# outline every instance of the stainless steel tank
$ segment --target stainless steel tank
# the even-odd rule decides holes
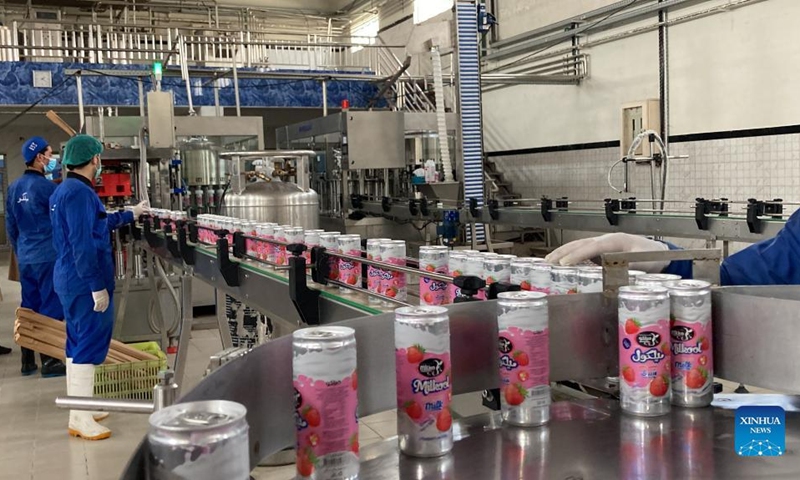
[[[270,222],[298,226],[308,229],[318,228],[319,222],[319,195],[312,189],[305,191],[293,183],[273,182],[258,182],[248,184],[240,194],[229,192],[225,194],[221,210],[223,215],[253,220],[259,222]]]
[[[207,139],[203,138],[193,138],[183,143],[180,148],[183,168],[183,175],[188,186],[223,185],[227,182],[228,169],[226,160],[221,160],[219,156],[219,148]]]

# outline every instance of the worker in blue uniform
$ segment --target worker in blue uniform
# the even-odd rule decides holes
[[[114,264],[110,231],[132,222],[147,210],[147,204],[143,202],[122,212],[108,213],[93,188],[102,170],[100,155],[104,148],[99,141],[89,135],[76,135],[66,144],[61,164],[68,170],[66,176],[50,198],[50,214],[53,230],[53,241],[59,254],[55,263],[54,286],[64,309],[67,331],[66,351],[68,396],[93,397],[95,366],[103,363],[109,350],[113,327]],[[110,437],[111,431],[96,422],[94,413],[72,410],[69,419],[69,434],[89,440],[100,440]]]
[[[21,286],[21,306],[57,320],[63,320],[63,311],[60,301],[53,288],[53,272],[56,256],[52,240],[52,228],[49,220],[49,198],[56,188],[56,184],[44,177],[55,169],[56,160],[52,156],[52,149],[44,138],[36,136],[29,139],[22,145],[22,155],[26,168],[22,176],[13,182],[9,187],[6,202],[6,231],[19,264],[19,278]],[[42,365],[42,377],[63,376],[66,370],[64,362],[40,353]],[[31,375],[38,370],[33,350],[22,347],[22,362],[21,371],[22,375]]]
[[[720,274],[720,285],[798,285],[800,281],[800,209],[790,216],[783,229],[773,238],[752,245],[727,258],[721,265]],[[674,245],[639,236],[621,233],[615,233],[579,240],[564,245],[547,256],[547,261],[554,264],[573,265],[599,256],[604,253],[660,251],[679,249]],[[674,262],[648,262],[644,264],[633,264],[629,267],[655,273],[671,273],[680,275],[684,278],[692,278],[692,261],[676,261]]]

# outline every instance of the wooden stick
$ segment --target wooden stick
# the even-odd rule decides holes
[[[45,316],[28,309],[19,307],[16,312],[18,319],[22,319],[40,325],[45,328],[49,328],[61,331],[66,333],[66,325],[62,322]],[[158,360],[157,356],[138,350],[123,343],[112,339],[109,347],[129,357],[133,357],[133,361]]]
[[[15,341],[19,346],[28,348],[37,352],[46,354],[47,355],[65,361],[65,354],[63,349],[60,349],[45,343],[34,340],[24,336],[16,335],[14,337]]]

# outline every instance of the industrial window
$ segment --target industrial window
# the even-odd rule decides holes
[[[375,39],[378,35],[379,27],[379,19],[377,15],[370,15],[369,17],[358,22],[351,29],[351,43],[356,44],[370,45],[374,43]],[[357,46],[352,46],[352,52],[356,52],[361,50],[365,47]]]
[[[454,4],[454,0],[414,0],[414,7],[413,20],[416,25],[451,9]]]

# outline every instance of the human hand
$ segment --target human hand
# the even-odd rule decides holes
[[[622,253],[643,252],[664,251],[669,249],[668,245],[640,236],[622,233],[612,233],[605,235],[573,241],[562,246],[552,252],[546,257],[546,261],[554,265],[574,265],[600,256],[607,253]],[[628,268],[642,270],[650,273],[659,273],[671,263],[663,260],[652,262],[639,262],[630,264]]]
[[[94,312],[105,312],[109,306],[110,298],[107,290],[105,289],[96,292],[92,292],[92,297],[94,301]]]

